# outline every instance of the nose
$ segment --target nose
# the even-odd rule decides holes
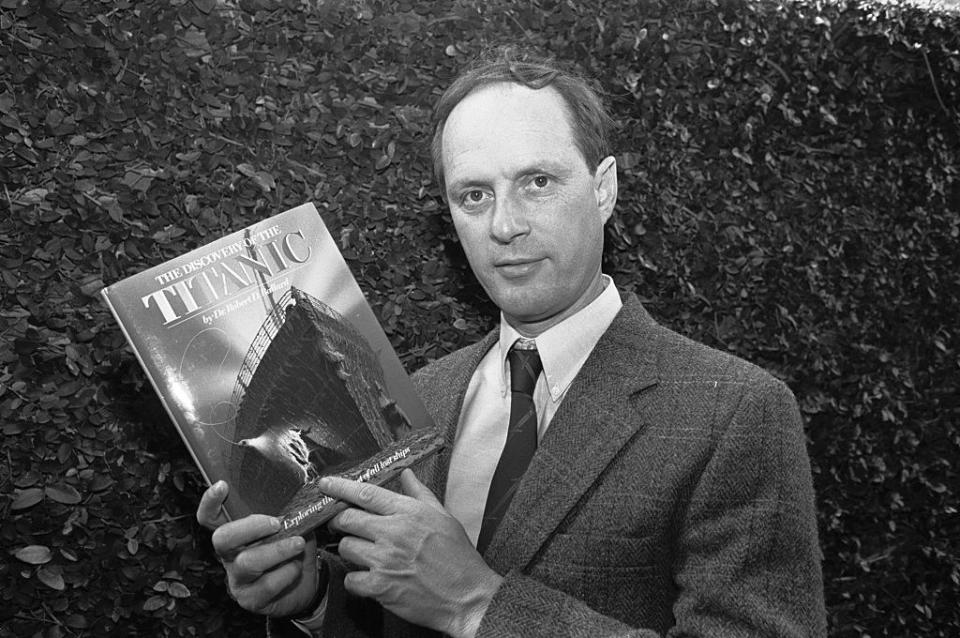
[[[523,206],[512,196],[496,198],[491,221],[490,234],[493,239],[500,243],[509,243],[518,237],[527,234],[529,230],[529,226]]]

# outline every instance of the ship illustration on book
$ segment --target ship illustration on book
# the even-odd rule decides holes
[[[102,294],[208,484],[224,478],[232,487],[224,508],[232,519],[258,512],[278,516],[282,521],[281,535],[303,534],[327,521],[345,506],[318,492],[318,478],[332,474],[381,485],[440,448],[442,439],[314,206],[309,203],[279,214],[113,284]]]
[[[382,370],[375,354],[361,334],[328,305],[293,287],[278,300],[275,309],[268,315],[244,359],[233,395],[233,404],[239,406],[231,438],[239,444],[231,449],[227,481],[256,496],[249,501],[260,512],[277,515],[302,487],[321,476],[343,472],[409,434],[412,427],[397,404],[386,395]]]

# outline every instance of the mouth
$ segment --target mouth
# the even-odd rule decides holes
[[[518,278],[526,276],[532,273],[539,265],[544,260],[541,258],[513,258],[509,259],[505,259],[494,262],[494,267],[496,271],[506,278]]]

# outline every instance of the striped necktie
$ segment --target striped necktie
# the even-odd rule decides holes
[[[511,382],[511,408],[506,442],[491,482],[477,544],[477,548],[480,553],[484,552],[511,501],[523,475],[536,451],[538,422],[533,396],[534,389],[542,366],[535,342],[518,340],[508,353]]]

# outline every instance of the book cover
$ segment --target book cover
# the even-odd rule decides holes
[[[208,484],[224,478],[231,486],[225,509],[232,520],[256,512],[281,517],[281,535],[302,534],[322,524],[344,507],[315,489],[318,478],[332,474],[380,484],[441,447],[441,437],[313,204],[306,204],[274,216],[104,288],[102,294]]]

